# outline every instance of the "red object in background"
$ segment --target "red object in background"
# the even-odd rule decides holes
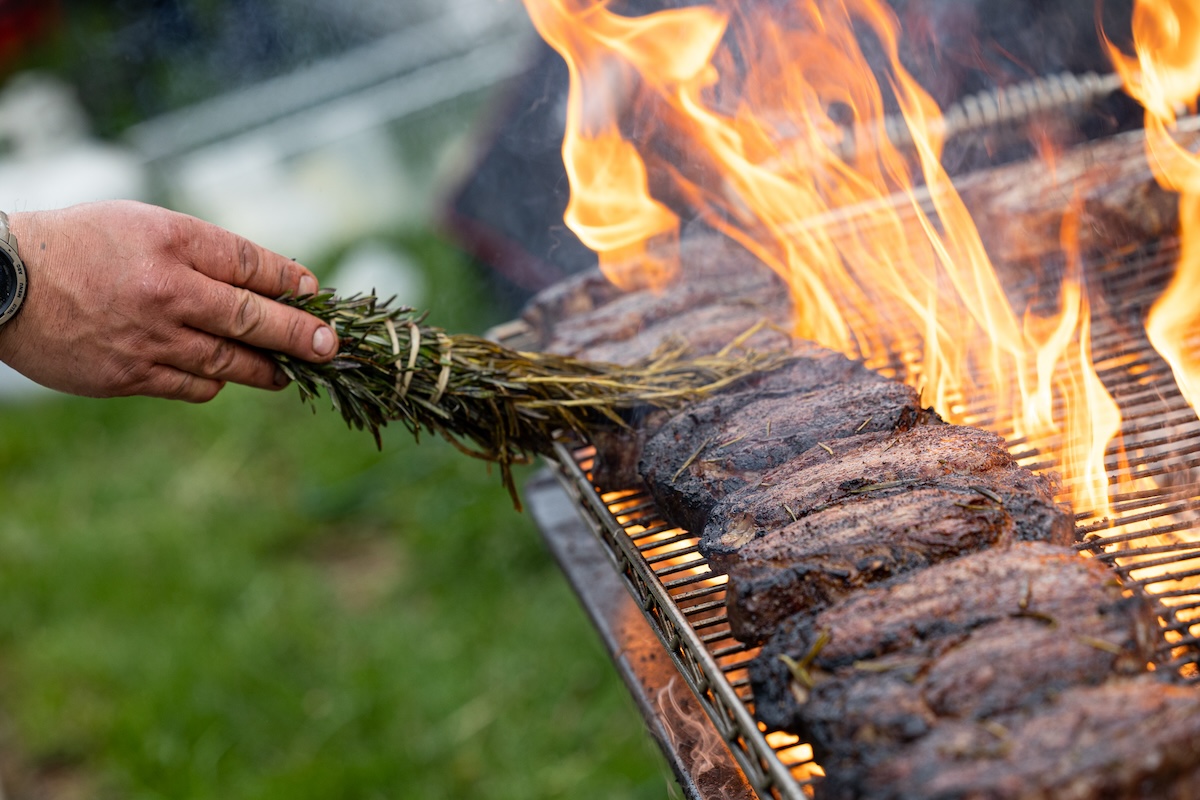
[[[26,48],[47,36],[58,24],[61,17],[60,0],[0,0],[0,68],[8,67],[21,55]]]

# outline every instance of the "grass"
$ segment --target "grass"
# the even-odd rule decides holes
[[[200,407],[141,399],[97,401],[63,397],[0,408],[0,692],[10,795],[45,787],[66,773],[82,796],[135,798],[664,797],[671,779],[582,611],[526,517],[515,513],[496,475],[439,441],[411,442],[400,428],[387,432],[382,453],[365,434],[349,431],[334,413],[310,414],[290,391],[278,396],[230,386],[215,402]],[[407,237],[401,244],[433,269],[434,321],[450,329],[478,331],[488,319],[478,281],[462,259],[430,237]]]

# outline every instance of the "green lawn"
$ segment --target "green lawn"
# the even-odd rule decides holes
[[[100,401],[66,398],[0,407],[0,741],[10,797],[31,783],[88,796],[146,798],[664,797],[677,792],[591,628],[526,516],[515,513],[495,474],[439,441],[411,442],[401,428],[387,431],[383,452],[325,408],[315,416],[289,391],[276,396],[232,387],[206,407],[139,399]],[[457,330],[479,330],[493,318],[469,264],[430,237],[408,237],[402,244],[430,266],[435,322]]]

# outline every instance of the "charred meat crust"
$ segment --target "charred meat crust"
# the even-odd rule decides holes
[[[788,366],[766,375],[743,390],[709,398],[676,415],[646,442],[639,469],[666,521],[692,531],[702,531],[710,510],[721,497],[760,481],[762,475],[814,447],[860,433],[900,430],[922,423],[932,414],[921,409],[913,389],[886,379],[841,356],[831,353],[813,358],[799,358]]]
[[[1171,685],[1147,675],[1136,678],[1116,679],[1102,685],[1071,688],[1043,707],[996,718],[985,725],[969,720],[947,721],[926,737],[891,754],[868,773],[850,768],[832,775],[818,793],[821,798],[877,798],[881,800],[949,800],[953,798],[1031,798],[1035,800],[1056,800],[1060,798],[1141,798],[1159,800],[1179,800],[1195,797],[1200,774],[1200,695],[1194,688]]]
[[[1019,543],[1007,548],[992,549],[920,571],[890,585],[863,592],[818,614],[800,614],[785,622],[750,667],[757,714],[769,726],[792,730],[810,739],[836,785],[848,787],[877,774],[875,768],[906,747],[956,721],[968,720],[977,725],[1018,711],[1042,708],[1071,687],[1101,684],[1118,676],[1142,672],[1153,658],[1158,624],[1150,604],[1140,596],[1126,597],[1106,565],[1078,557],[1072,550],[1042,543]],[[803,660],[808,653],[808,685],[799,686],[785,659]]]
[[[682,348],[691,356],[713,355],[741,341],[740,349],[761,352],[785,352],[791,349],[792,341],[786,330],[787,310],[785,305],[778,302],[762,303],[749,300],[742,301],[728,300],[716,304],[688,309],[667,320],[645,325],[624,340],[604,341],[589,345],[581,351],[569,354],[595,361],[627,364],[653,357],[662,349]]]
[[[541,337],[542,349],[550,352],[594,360],[627,363],[654,351],[657,342],[682,338],[699,346],[701,337],[718,342],[718,333],[727,335],[718,350],[751,325],[745,324],[731,336],[728,329],[707,336],[699,325],[705,309],[720,308],[723,315],[745,317],[751,324],[764,319],[785,328],[791,315],[787,291],[777,276],[763,265],[720,256],[728,247],[709,251],[693,246],[699,257],[684,261],[685,273],[662,289],[633,291],[608,298],[590,283],[582,283],[571,304],[583,308],[600,299],[591,309],[550,322],[554,308],[566,303],[562,300],[551,306],[534,302],[524,318]],[[638,354],[625,355],[624,350],[632,345]],[[683,320],[692,317],[690,325]]]
[[[600,270],[594,268],[570,277],[541,291],[527,303],[520,315],[537,337],[540,349],[548,349],[556,338],[560,354],[582,354],[587,347],[609,341],[624,341],[653,322],[667,320],[681,311],[737,297],[756,297],[786,299],[787,292],[782,283],[768,267],[726,237],[715,235],[694,235],[684,240],[680,249],[681,274],[666,287],[627,292],[614,285]]]
[[[717,555],[713,564],[729,575],[727,606],[732,631],[741,641],[762,642],[785,618],[802,611],[814,612],[871,585],[975,551],[1025,540],[1048,540],[1063,546],[1074,540],[1069,518],[1048,495],[1041,495],[1038,479],[1027,471],[1016,467],[991,473],[989,482],[978,476],[945,476],[930,483],[875,497],[867,495],[847,500],[745,543],[733,556]],[[980,482],[996,487],[981,495]]]
[[[1069,516],[1058,510],[1053,498],[1058,486],[1052,478],[1036,476],[1018,467],[997,435],[978,429],[952,425],[922,425],[903,431],[860,434],[840,441],[833,455],[817,446],[778,468],[764,473],[759,481],[725,497],[712,508],[700,545],[703,553],[717,563],[727,562],[744,544],[809,515],[846,502],[903,493],[944,484],[977,488],[972,504],[995,502],[997,497],[1007,507],[1018,509],[1017,517],[1029,526],[1046,525],[1051,533],[1044,537],[1023,537],[1069,542],[1074,532]]]

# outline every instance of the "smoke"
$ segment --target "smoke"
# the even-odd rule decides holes
[[[680,753],[683,763],[692,765],[691,774],[703,797],[730,798],[743,796],[736,788],[743,785],[743,778],[729,764],[726,745],[711,725],[698,721],[693,712],[686,709],[684,705],[691,700],[690,693],[685,688],[682,699],[677,695],[676,686],[677,676],[672,676],[668,683],[658,693],[655,701],[673,748]]]

